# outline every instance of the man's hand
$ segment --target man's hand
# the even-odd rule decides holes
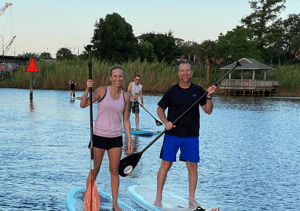
[[[165,126],[166,130],[172,130],[170,129],[177,127],[171,123],[173,122],[171,122],[170,121],[166,123]]]
[[[210,98],[212,94],[213,95],[215,92],[217,87],[214,85],[210,87],[207,89],[208,94],[207,95],[208,98]]]

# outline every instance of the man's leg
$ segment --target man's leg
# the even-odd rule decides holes
[[[199,206],[199,205],[194,198],[197,184],[198,176],[197,170],[198,166],[198,163],[197,163],[186,161],[187,168],[188,170],[189,188],[189,204],[196,207]]]
[[[139,127],[139,113],[135,113],[135,118],[136,126],[136,130],[141,130]]]
[[[157,192],[156,199],[154,203],[155,206],[162,207],[161,201],[162,199],[162,193],[163,189],[167,176],[167,174],[172,165],[172,162],[168,161],[166,161],[162,160],[160,168],[157,174]]]

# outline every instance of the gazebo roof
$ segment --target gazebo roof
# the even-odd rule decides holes
[[[237,61],[239,61],[241,65],[241,66],[236,67],[236,69],[245,70],[251,70],[255,69],[260,70],[273,70],[275,69],[262,63],[252,58],[243,58]],[[231,69],[233,67],[234,63],[231,64],[226,66],[225,66],[219,69]]]

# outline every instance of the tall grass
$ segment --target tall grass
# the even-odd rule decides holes
[[[277,67],[275,71],[275,80],[281,81],[280,82],[280,86],[287,90],[288,91],[294,91],[294,90],[299,88],[300,86],[300,68],[299,64],[294,64],[296,65],[282,65]]]
[[[74,59],[76,60],[54,61],[51,62],[41,61],[36,62],[39,72],[34,74],[34,89],[50,89],[65,90],[69,89],[69,80],[74,80],[77,84],[77,90],[84,90],[86,87],[86,81],[89,75],[87,60]],[[141,83],[143,86],[143,93],[163,93],[171,86],[178,83],[179,79],[177,74],[178,68],[174,66],[170,66],[163,62],[142,62],[138,60],[119,64],[125,68],[125,81],[123,86],[123,90],[127,90],[128,85],[134,79],[137,74],[141,75]],[[297,94],[300,95],[300,69],[299,65],[283,65],[277,67],[273,76],[272,75],[273,80],[278,80],[280,85],[278,91],[284,90],[284,95],[295,95],[295,89]],[[117,64],[112,64],[107,62],[103,62],[92,59],[92,71],[93,79],[95,83],[94,88],[101,86],[106,86],[111,84],[109,77],[109,71],[112,66]],[[25,72],[25,66],[23,66],[8,79],[2,80],[0,82],[0,87],[29,88],[30,84],[30,73]],[[210,76],[210,81],[206,82],[206,68],[193,66],[193,73],[192,82],[202,86],[206,88],[219,79],[227,70],[214,70]],[[239,71],[235,71],[237,72],[232,74],[239,74]]]
[[[86,87],[86,81],[89,76],[89,71],[87,63],[89,61],[76,59],[74,60],[69,60],[53,62],[37,61],[36,62],[39,72],[33,74],[34,82],[34,89],[51,89],[64,90],[69,89],[69,81],[74,80],[77,84],[77,90],[84,90]],[[123,90],[127,90],[128,85],[134,79],[137,74],[141,75],[141,83],[143,86],[143,92],[148,93],[163,93],[171,86],[178,82],[179,80],[177,73],[178,71],[177,67],[168,65],[163,62],[142,62],[138,60],[119,64],[125,68],[125,81],[123,86]],[[112,64],[105,62],[101,62],[94,59],[92,61],[92,72],[93,80],[95,83],[94,87],[96,88],[100,86],[106,86],[111,84],[109,77],[109,71],[112,66],[117,64]],[[0,87],[30,88],[30,73],[26,73],[25,66],[19,69],[9,80],[0,82]],[[202,75],[207,71],[205,69],[197,68],[194,72],[193,82],[199,84],[203,83],[207,84],[205,80],[206,76]]]

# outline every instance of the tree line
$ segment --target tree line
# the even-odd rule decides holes
[[[272,65],[299,63],[300,57],[300,14],[290,14],[286,20],[278,17],[285,8],[284,4],[287,0],[254,0],[249,2],[252,13],[241,19],[240,24],[230,31],[225,34],[220,33],[218,40],[206,40],[199,44],[193,41],[181,41],[175,38],[172,31],[165,33],[159,33],[151,32],[143,34],[137,38],[133,33],[132,27],[119,13],[107,14],[105,18],[100,18],[95,24],[94,32],[91,41],[93,45],[92,52],[92,56],[99,60],[114,63],[118,63],[138,60],[151,62],[155,61],[164,62],[168,64],[175,64],[176,59],[189,60],[197,61],[201,64],[206,66],[208,70],[214,65],[226,65],[244,57],[247,58],[253,58],[264,63]],[[63,46],[56,52],[56,60],[69,60],[78,57],[84,59],[88,58],[87,48],[79,55],[72,54],[71,50]],[[26,55],[35,57],[46,58],[50,57],[49,53],[44,52],[39,55]]]

